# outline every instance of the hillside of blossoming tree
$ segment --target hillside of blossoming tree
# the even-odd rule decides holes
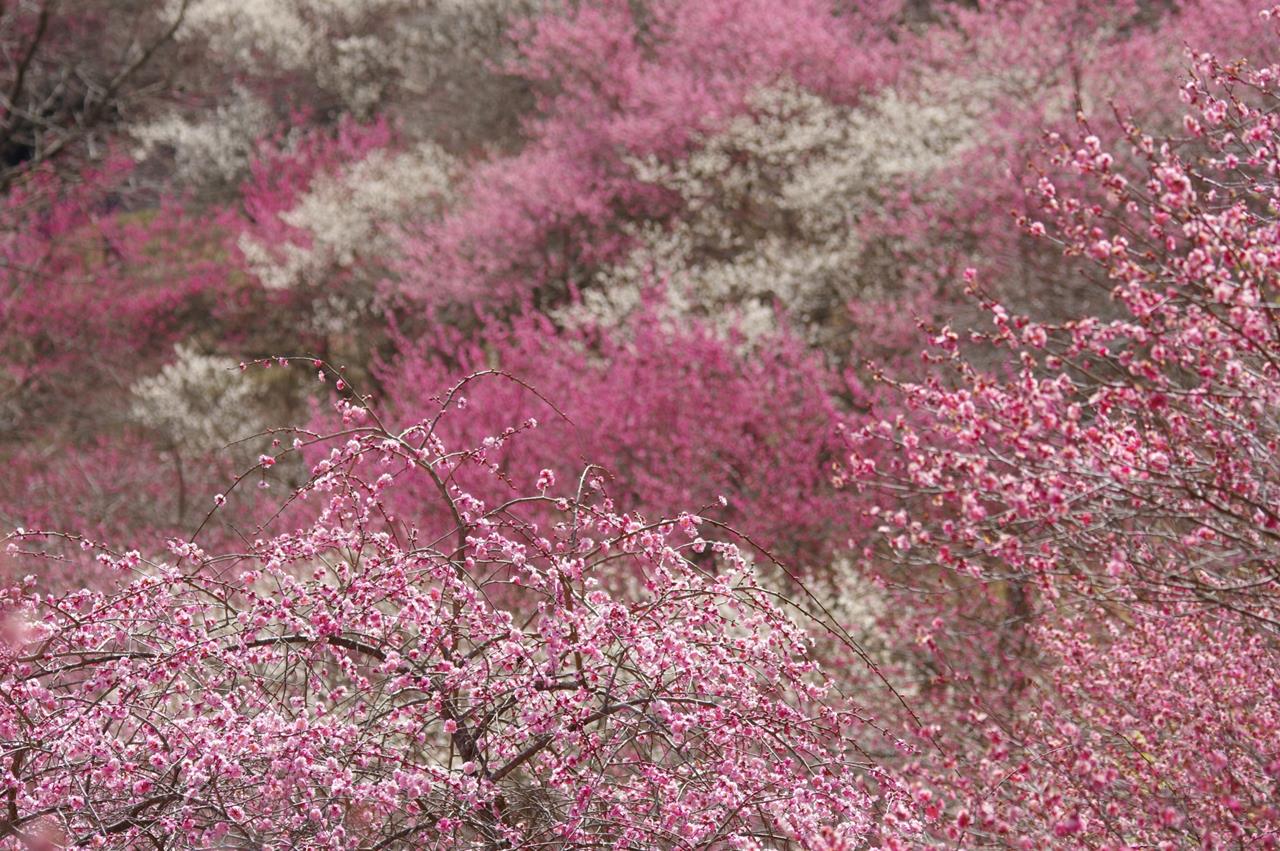
[[[1239,0],[10,0],[0,5],[0,849],[242,849],[1268,849],[1280,846],[1280,6]]]

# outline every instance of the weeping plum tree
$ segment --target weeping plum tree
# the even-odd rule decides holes
[[[1280,67],[1222,63],[1211,54],[1194,54],[1194,76],[1181,93],[1192,108],[1178,143],[1160,144],[1134,125],[1125,126],[1133,157],[1145,171],[1125,174],[1088,128],[1077,145],[1051,136],[1056,171],[1096,184],[1100,201],[1082,200],[1048,172],[1031,191],[1041,215],[1021,220],[1027,232],[1078,259],[1110,290],[1114,312],[1046,324],[985,301],[995,331],[963,337],[945,327],[935,334],[930,356],[946,369],[927,381],[899,386],[907,411],[897,419],[850,430],[850,474],[888,499],[874,510],[885,536],[880,558],[891,573],[936,571],[1007,602],[1005,620],[990,629],[1022,632],[1021,652],[1006,652],[1011,694],[981,693],[978,682],[952,667],[953,691],[938,690],[939,735],[953,759],[924,780],[956,808],[950,835],[958,841],[1024,847],[1274,847],[1280,825],[1275,671],[1280,663],[1277,514],[1280,378],[1276,269],[1280,267],[1280,128],[1275,113]],[[940,612],[927,637],[939,669],[965,662],[952,654],[976,627]],[[970,354],[970,340],[995,347],[1007,369],[988,368]]]
[[[278,534],[250,533],[241,549],[207,553],[196,540],[173,540],[154,558],[84,539],[27,531],[9,537],[9,558],[33,560],[37,571],[60,560],[91,557],[119,580],[106,590],[41,595],[29,583],[5,589],[0,721],[6,792],[0,832],[7,844],[221,847],[673,847],[837,847],[905,839],[917,828],[911,805],[880,765],[898,746],[833,685],[809,655],[810,636],[791,616],[806,610],[761,583],[749,558],[690,514],[649,522],[616,510],[595,470],[567,482],[544,470],[531,490],[487,504],[461,491],[454,479],[461,468],[490,466],[490,456],[536,423],[506,430],[473,447],[444,445],[436,428],[446,410],[456,417],[459,384],[432,417],[391,430],[340,378],[342,427],[330,435],[285,431],[241,483],[269,482],[279,464],[296,453],[309,457],[313,475],[286,499]],[[387,497],[411,477],[430,482],[441,510],[391,514]],[[217,495],[209,522],[238,494]]]

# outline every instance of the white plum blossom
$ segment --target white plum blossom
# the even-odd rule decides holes
[[[163,367],[159,373],[139,380],[132,387],[132,418],[140,424],[164,433],[175,446],[194,455],[214,451],[230,442],[261,430],[254,406],[254,388],[239,369],[236,361],[229,358],[205,354],[180,343],[175,349],[175,360]]]
[[[377,151],[332,175],[319,176],[294,208],[281,216],[285,223],[306,235],[308,244],[297,242],[266,245],[246,234],[238,245],[265,287],[282,289],[320,281],[335,271],[352,268],[361,258],[369,258],[391,247],[388,229],[407,215],[419,219],[438,213],[449,200],[455,161],[436,144],[422,143],[402,152]]]
[[[665,284],[671,308],[678,313],[697,313],[735,322],[750,338],[776,328],[774,304],[783,304],[809,337],[822,338],[832,317],[852,296],[874,290],[878,281],[867,250],[855,234],[855,224],[891,192],[903,187],[923,196],[931,191],[929,176],[954,161],[973,137],[982,101],[979,88],[907,98],[890,90],[855,108],[837,105],[792,84],[758,91],[746,112],[709,137],[687,159],[671,165],[650,159],[631,163],[638,177],[677,192],[685,208],[673,226],[645,223],[634,230],[639,247],[626,261],[605,272],[572,314],[612,324],[639,306],[645,288]]]

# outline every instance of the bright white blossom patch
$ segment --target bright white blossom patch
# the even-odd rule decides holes
[[[180,344],[175,349],[176,359],[155,375],[140,380],[132,387],[133,403],[131,412],[134,419],[141,424],[165,433],[176,446],[195,453],[209,452],[257,430],[253,404],[254,391],[251,383],[240,372],[235,361],[228,358],[203,354],[193,348]]]
[[[181,180],[199,185],[233,182],[243,176],[256,150],[256,143],[273,129],[274,118],[270,108],[264,101],[243,87],[235,86],[231,97],[213,109],[196,116],[169,113],[132,128],[132,134],[139,144],[139,155],[146,156],[158,148],[165,147],[172,149]]]
[[[280,218],[304,235],[303,240],[267,245],[246,234],[238,245],[265,286],[272,289],[283,289],[307,283],[323,283],[321,278],[332,271],[349,269],[362,257],[371,257],[390,247],[388,229],[404,215],[429,216],[448,202],[455,165],[453,159],[438,146],[426,142],[400,153],[377,151],[335,174],[318,177],[295,207]]]
[[[776,329],[775,305],[781,304],[814,336],[821,336],[829,315],[855,294],[876,288],[877,280],[866,249],[852,233],[857,222],[898,186],[928,195],[928,176],[948,164],[971,142],[982,100],[976,88],[951,90],[936,81],[929,87],[944,89],[927,98],[888,92],[857,108],[841,107],[791,84],[762,90],[751,101],[747,112],[710,137],[689,158],[672,166],[652,160],[632,162],[638,177],[678,193],[685,211],[672,226],[645,225],[634,232],[640,246],[627,261],[604,274],[600,287],[587,291],[581,312],[610,326],[638,307],[645,288],[665,282],[673,311],[736,319],[750,338]]]

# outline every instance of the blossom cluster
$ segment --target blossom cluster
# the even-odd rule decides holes
[[[618,512],[594,484],[559,490],[544,471],[538,493],[488,505],[450,484],[454,468],[482,461],[487,447],[448,451],[428,421],[390,432],[372,411],[343,402],[347,434],[296,441],[315,460],[312,477],[291,499],[316,504],[312,522],[221,554],[175,538],[157,558],[42,532],[20,531],[7,539],[11,557],[40,563],[89,556],[121,580],[110,590],[41,594],[22,583],[4,591],[5,644],[0,655],[0,740],[11,759],[3,838],[109,848],[175,838],[194,848],[245,842],[260,847],[466,847],[607,844],[655,847],[684,842],[760,849],[823,835],[850,842],[905,839],[919,828],[912,803],[867,753],[901,746],[834,689],[811,655],[809,633],[786,613],[739,548],[706,532],[695,515],[652,521]],[[443,524],[418,526],[411,515],[393,515],[386,497],[408,476],[436,483]],[[546,504],[552,512],[542,524],[526,518],[525,504]]]
[[[1029,233],[1092,265],[1110,288],[1117,313],[1045,324],[986,300],[992,331],[962,336],[945,327],[934,337],[931,357],[952,370],[955,379],[901,385],[909,413],[849,431],[849,474],[863,486],[909,492],[912,499],[897,510],[879,510],[886,562],[913,570],[936,568],[1014,597],[1051,681],[1026,683],[1021,699],[1006,707],[958,785],[936,778],[987,815],[967,829],[978,836],[1016,835],[1046,844],[1105,843],[1118,836],[1160,847],[1274,842],[1277,754],[1268,669],[1274,661],[1275,586],[1276,408],[1280,400],[1273,272],[1277,263],[1277,137],[1269,109],[1278,69],[1223,63],[1202,53],[1184,93],[1193,110],[1184,123],[1191,137],[1184,154],[1129,125],[1130,154],[1145,165],[1145,174],[1124,175],[1096,136],[1057,141],[1056,165],[1099,184],[1106,201],[1084,204],[1045,175],[1032,189],[1043,219],[1022,221]],[[967,351],[975,342],[1007,352],[1008,374],[982,368]],[[947,625],[937,623],[929,642],[946,645]],[[876,443],[895,447],[870,458],[861,449]]]

